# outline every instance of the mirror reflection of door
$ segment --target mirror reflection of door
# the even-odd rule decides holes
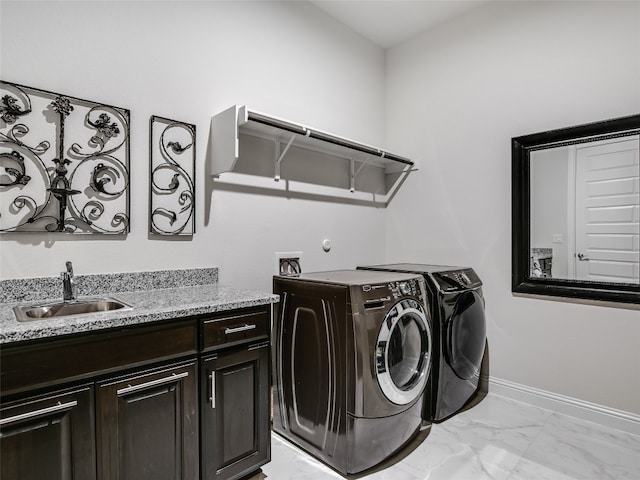
[[[575,252],[573,256],[575,278],[581,280],[632,283],[640,283],[640,190],[639,137],[609,140],[600,142],[580,144],[575,147]]]
[[[640,284],[640,167],[639,162],[640,136],[636,134],[603,140],[581,141],[549,146],[530,152],[530,254],[532,267],[529,277],[543,276],[554,278],[603,282]],[[541,264],[541,253],[552,266],[551,274],[542,274],[534,267]]]

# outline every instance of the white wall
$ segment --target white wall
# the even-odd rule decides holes
[[[552,248],[552,277],[557,278],[570,278],[568,272],[568,255],[569,225],[567,221],[568,212],[569,168],[569,146],[535,151],[531,153],[530,174],[531,191],[530,200],[531,248]],[[562,235],[562,242],[553,243],[554,235]]]
[[[387,211],[387,260],[468,265],[474,267],[484,281],[491,352],[491,374],[495,377],[640,414],[640,314],[633,310],[518,297],[511,295],[511,137],[637,113],[640,109],[640,2],[495,2],[477,9],[460,18],[387,52],[387,146],[392,149],[401,146],[421,158],[420,171],[412,175]]]
[[[0,79],[131,109],[131,233],[124,239],[43,234],[2,234],[0,279],[57,275],[66,260],[73,260],[77,274],[219,266],[221,283],[270,292],[275,251],[303,251],[303,268],[308,271],[382,261],[384,253],[384,209],[236,191],[213,187],[205,172],[205,157],[210,117],[235,103],[377,146],[384,140],[384,52],[347,29],[307,2],[15,2],[1,1]],[[148,202],[148,121],[153,114],[197,124],[197,230],[193,240],[149,239],[147,234]],[[328,237],[334,246],[329,254],[323,252],[320,242]]]

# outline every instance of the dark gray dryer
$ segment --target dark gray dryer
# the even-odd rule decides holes
[[[280,295],[280,302],[274,306],[273,348],[274,386],[274,409],[273,430],[343,474],[358,473],[388,459],[411,440],[421,430],[424,393],[431,373],[432,327],[428,309],[425,281],[422,276],[387,272],[342,270],[329,272],[308,273],[295,277],[273,277],[273,292]]]
[[[478,403],[487,394],[488,362],[488,346],[486,338],[486,324],[481,280],[472,268],[436,265],[397,263],[399,264],[379,265],[357,268],[365,270],[392,271],[423,275],[426,281],[434,327],[434,359],[431,390],[431,396],[426,398],[424,414],[425,421],[440,422]]]

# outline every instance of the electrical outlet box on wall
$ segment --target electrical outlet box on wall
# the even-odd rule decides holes
[[[303,252],[299,251],[295,252],[275,252],[274,273],[276,275],[292,276],[302,274],[302,260]]]

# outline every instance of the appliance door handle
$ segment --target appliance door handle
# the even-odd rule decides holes
[[[138,391],[143,390],[147,388],[162,385],[168,383],[172,383],[179,379],[187,377],[190,374],[187,372],[182,372],[178,374],[174,373],[170,376],[136,385],[130,385],[124,388],[116,390],[118,396],[129,394]]]
[[[0,426],[7,425],[16,422],[29,419],[36,417],[61,411],[68,410],[78,405],[78,401],[70,401],[72,402],[62,403],[58,402],[58,404],[53,406],[37,410],[32,411],[6,418],[0,419]]]
[[[226,335],[255,329],[257,325],[253,324],[245,324],[245,325],[237,327],[225,328],[224,333]]]

